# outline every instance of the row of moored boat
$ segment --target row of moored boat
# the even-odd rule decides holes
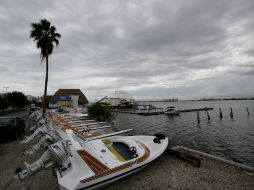
[[[52,166],[57,175],[59,187],[61,189],[96,189],[106,185],[124,177],[141,169],[160,156],[165,150],[168,144],[168,140],[164,135],[158,134],[154,136],[135,136],[125,135],[133,129],[124,130],[120,130],[111,123],[101,122],[88,118],[88,114],[75,113],[61,114],[49,110],[44,118],[39,110],[30,115],[29,119],[34,123],[29,129],[34,132],[29,136],[24,137],[20,142],[28,145],[22,154],[29,155],[42,148],[47,149],[38,160],[31,164],[25,163],[25,169],[17,168],[15,178],[23,180],[35,174],[41,170]]]

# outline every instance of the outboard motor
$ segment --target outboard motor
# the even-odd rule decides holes
[[[37,129],[35,128],[41,127],[47,125],[47,120],[44,118],[40,118],[35,124],[30,126],[29,130],[31,131],[35,131]]]
[[[50,152],[48,151],[46,151],[37,161],[31,164],[30,165],[25,162],[25,168],[23,171],[21,168],[17,168],[15,171],[16,176],[15,177],[20,180],[23,180],[33,175],[41,170],[45,168],[47,168],[52,165],[52,161]]]
[[[52,165],[54,163],[56,163],[60,172],[69,167],[70,167],[70,161],[69,156],[71,155],[68,143],[62,140],[62,141],[57,142],[49,146],[47,151],[45,151],[43,155],[38,160],[33,163],[29,165],[30,164],[25,163],[25,169],[17,168],[15,171],[16,175],[15,178],[22,180],[26,179],[40,171],[40,170],[45,169]]]
[[[20,142],[21,143],[28,143],[34,139],[35,137],[39,137],[45,134],[45,128],[41,127],[37,129],[33,134],[29,136],[25,136]]]
[[[41,138],[39,142],[33,145],[27,147],[23,152],[24,155],[29,155],[33,153],[37,150],[42,147],[46,148],[50,145],[56,142],[61,138],[56,130],[52,130],[45,132],[43,137]]]
[[[70,161],[69,157],[71,156],[71,152],[67,140],[65,143],[63,140],[49,146],[48,149],[49,150],[54,161],[60,167],[59,169],[63,170],[69,167],[70,167]]]

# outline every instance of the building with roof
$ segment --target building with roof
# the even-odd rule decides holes
[[[107,96],[98,101],[98,102],[113,108],[131,108],[137,104],[135,100],[130,95],[125,92],[121,91],[116,91],[114,94]]]
[[[53,96],[47,96],[46,99],[47,105],[51,104],[55,104],[61,107],[74,107],[83,106],[88,103],[88,101],[86,97],[80,89],[58,89]]]

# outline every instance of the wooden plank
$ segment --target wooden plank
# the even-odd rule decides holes
[[[211,107],[204,107],[206,108],[201,108],[189,109],[177,110],[180,112],[188,112],[201,111],[213,110],[213,108]]]
[[[165,149],[167,150],[163,153],[166,155],[169,155],[174,156],[192,165],[192,166],[197,167],[199,168],[201,164],[201,159],[198,157],[193,155],[187,154],[187,153],[172,149]]]
[[[78,151],[77,151],[82,158],[87,164],[94,172],[96,174],[97,174],[104,171],[110,169],[102,163],[93,156],[84,150],[80,150]]]

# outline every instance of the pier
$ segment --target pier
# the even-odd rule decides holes
[[[152,109],[128,109],[120,110],[122,109],[114,110],[114,111],[118,113],[121,113],[136,114],[145,116],[154,115],[164,114],[165,112],[163,108],[155,108],[155,107]],[[185,109],[176,110],[179,111],[181,113],[189,112],[204,111],[213,110],[213,108],[211,107],[203,107],[205,108],[201,108]]]
[[[190,109],[186,109],[178,110],[181,112],[190,112],[203,111],[213,110],[213,108],[211,107],[203,107],[205,108],[200,108]]]

